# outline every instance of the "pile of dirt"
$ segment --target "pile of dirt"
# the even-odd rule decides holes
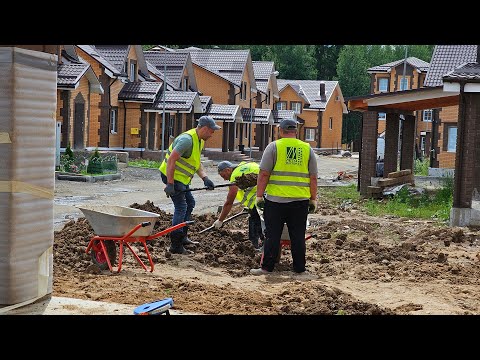
[[[248,188],[256,186],[257,182],[257,174],[251,173],[247,173],[249,174],[243,174],[235,179],[235,183],[240,189],[244,190]]]

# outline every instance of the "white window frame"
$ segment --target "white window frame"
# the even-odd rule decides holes
[[[118,108],[111,108],[110,111],[110,133],[113,134],[117,134],[118,132]]]
[[[385,121],[386,119],[386,112],[378,112],[378,120],[381,121]]]
[[[431,109],[427,109],[429,110],[423,110],[422,120],[425,122],[431,122],[433,118],[433,110]]]
[[[379,92],[388,92],[388,88],[389,80],[388,78],[379,78],[378,83],[378,88]],[[385,83],[385,89],[382,89],[382,86],[381,86],[384,81]]]
[[[399,90],[402,91],[409,90],[409,79],[406,77],[402,77],[404,76],[400,77],[400,83]],[[403,84],[405,84],[405,88],[404,89]]]
[[[279,110],[286,110],[287,108],[287,103],[284,101],[278,101],[276,104],[276,109]]]
[[[291,102],[290,104],[291,110],[293,110],[295,114],[300,114],[302,109],[302,103],[300,102]],[[298,107],[299,109],[296,108]]]
[[[315,141],[315,128],[305,128],[305,141]]]
[[[169,118],[169,122],[168,126],[169,136],[170,138],[174,138],[175,119],[175,115],[170,114]]]
[[[456,152],[457,132],[457,126],[450,126],[448,127],[447,136],[447,152]],[[451,130],[454,130],[455,135],[453,135],[453,131]]]
[[[329,120],[329,129],[332,130],[333,128],[333,117],[330,117]]]

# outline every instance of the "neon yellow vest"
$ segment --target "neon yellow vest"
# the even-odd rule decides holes
[[[246,207],[251,209],[255,206],[255,202],[257,186],[253,186],[243,190],[239,188],[235,198]],[[241,162],[233,171],[230,178],[230,182],[235,182],[236,179],[244,174],[254,173],[258,175],[260,170],[259,164],[252,162]]]
[[[267,194],[269,195],[287,198],[302,198],[309,199],[311,195],[310,190],[310,179],[308,166],[310,155],[310,144],[304,142],[295,138],[283,138],[276,141],[276,162],[270,176],[266,189]]]
[[[193,145],[191,156],[188,158],[181,157],[177,160],[175,164],[174,179],[186,185],[189,185],[194,175],[200,167],[201,152],[204,146],[204,140],[199,139],[196,131],[196,127],[183,133],[184,134],[188,134],[192,137]],[[159,169],[166,177],[167,174],[167,161],[170,155],[173,150],[173,142],[169,147],[165,155],[165,157],[160,166]]]

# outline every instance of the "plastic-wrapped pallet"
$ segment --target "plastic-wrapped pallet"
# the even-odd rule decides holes
[[[17,304],[44,296],[52,292],[53,274],[53,204],[55,181],[55,129],[57,68],[56,55],[13,47],[0,47],[0,304],[5,305]]]

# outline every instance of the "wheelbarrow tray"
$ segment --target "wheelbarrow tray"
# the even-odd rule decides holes
[[[122,206],[106,205],[99,205],[95,206],[88,206],[78,207],[82,212],[92,227],[96,235],[103,236],[122,237],[132,230],[136,225],[145,222],[150,222],[151,224],[136,231],[132,236],[149,236],[152,232],[154,226],[160,215],[155,213]]]

